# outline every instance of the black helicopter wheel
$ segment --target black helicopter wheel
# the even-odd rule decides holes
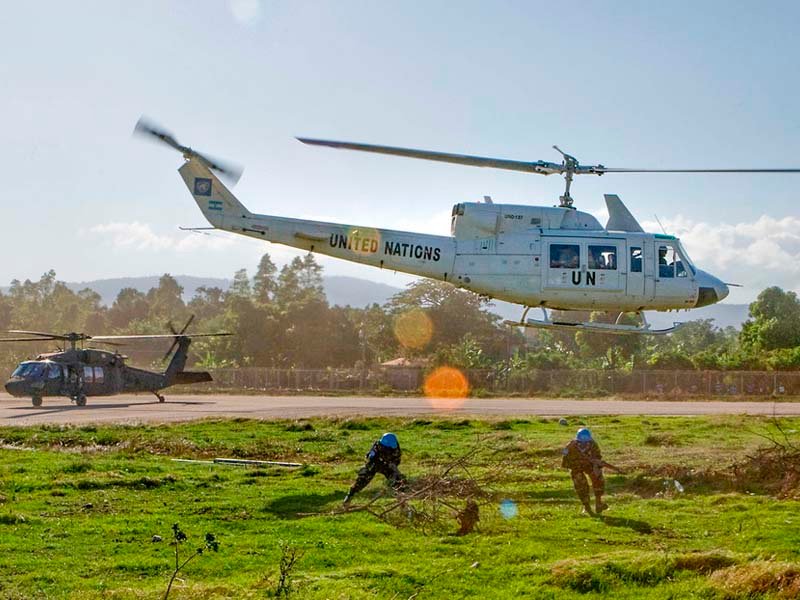
[[[85,406],[87,401],[86,395],[82,394],[75,397],[75,402],[77,406]]]
[[[42,406],[42,404],[43,400],[41,396],[33,396],[32,399],[32,404],[34,407],[38,407]]]

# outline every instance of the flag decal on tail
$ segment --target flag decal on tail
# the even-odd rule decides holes
[[[208,209],[211,210],[222,211],[223,209],[223,202],[219,200],[209,200],[208,203]]]
[[[210,196],[212,189],[212,183],[211,179],[197,177],[194,181],[194,194],[200,196]]]

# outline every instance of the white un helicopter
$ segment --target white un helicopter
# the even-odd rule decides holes
[[[204,216],[214,228],[364,264],[444,281],[481,295],[525,306],[520,322],[506,321],[510,325],[630,334],[661,334],[673,332],[681,323],[666,329],[651,329],[642,311],[689,309],[717,303],[729,294],[728,284],[694,266],[679,239],[670,235],[646,233],[617,195],[605,195],[609,218],[605,228],[590,214],[574,209],[570,188],[574,176],[613,173],[795,173],[800,169],[635,169],[580,165],[576,159],[553,146],[563,157],[561,164],[543,161],[527,162],[355,143],[297,138],[306,144],[547,175],[564,174],[567,189],[556,207],[495,204],[487,196],[484,203],[460,203],[453,206],[450,237],[256,214],[251,212],[222,184],[212,171],[236,182],[241,172],[178,143],[172,134],[140,118],[134,132],[153,137],[182,153],[186,163],[178,170]],[[619,312],[616,323],[570,322],[551,319],[546,309]],[[638,326],[620,322],[625,313],[636,313],[642,322]],[[542,308],[543,320],[526,318],[531,307]]]

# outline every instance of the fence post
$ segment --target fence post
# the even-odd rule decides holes
[[[646,371],[642,371],[642,394],[646,394]]]

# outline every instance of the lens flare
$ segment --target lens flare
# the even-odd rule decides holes
[[[421,349],[428,345],[431,339],[433,331],[433,325],[427,314],[422,309],[413,309],[400,314],[395,318],[394,325],[394,334],[401,345],[405,348],[415,350]]]
[[[434,408],[444,410],[453,410],[462,406],[469,392],[469,383],[466,376],[459,370],[452,367],[443,366],[436,369],[425,378],[423,387],[424,393]]]
[[[516,504],[513,500],[509,499],[505,499],[501,501],[499,506],[499,510],[501,514],[504,519],[509,520],[514,519],[518,514],[518,508]]]
[[[380,233],[377,229],[360,227],[348,229],[346,240],[339,240],[339,244],[346,243],[347,248],[358,254],[375,254],[379,251],[381,243],[381,237]]]

